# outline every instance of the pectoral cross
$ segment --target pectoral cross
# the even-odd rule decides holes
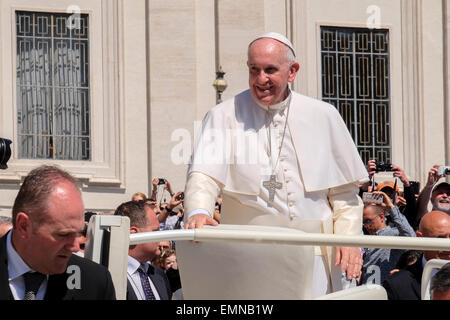
[[[263,181],[263,185],[269,192],[269,206],[271,206],[271,204],[274,200],[275,194],[275,189],[280,189],[282,188],[282,184],[281,182],[277,182],[276,179],[275,175],[271,175],[270,178],[271,179],[267,181]]]

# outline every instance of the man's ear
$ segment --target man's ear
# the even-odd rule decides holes
[[[19,236],[22,238],[26,237],[31,227],[31,220],[29,216],[25,213],[23,212],[19,212],[16,216],[16,221],[14,232]]]
[[[136,226],[131,226],[130,229],[130,234],[138,233],[140,232],[139,228],[135,227]]]
[[[298,62],[294,62],[290,67],[289,73],[288,82],[293,82],[295,79],[296,75],[300,68],[300,64]]]

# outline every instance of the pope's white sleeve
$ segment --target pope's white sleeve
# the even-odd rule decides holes
[[[333,212],[333,234],[356,235],[360,235],[362,229],[363,203],[358,194],[359,190],[358,185],[353,183],[329,189],[328,199]]]
[[[211,217],[213,217],[216,199],[220,193],[223,186],[222,184],[211,177],[200,172],[191,172],[188,176],[185,189],[185,199],[184,203],[185,211],[187,214],[186,219],[193,215],[201,213],[207,214]]]

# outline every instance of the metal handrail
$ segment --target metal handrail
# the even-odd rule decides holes
[[[326,234],[297,232],[267,231],[256,231],[252,229],[247,230],[241,226],[239,230],[223,230],[212,227],[206,227],[201,229],[177,230],[171,230],[130,234],[130,245],[167,240],[180,240],[226,242],[248,242],[272,244],[306,245],[319,246],[345,246],[367,248],[383,248],[417,250],[439,250],[450,251],[450,239],[418,237],[384,236],[356,235],[346,235]]]

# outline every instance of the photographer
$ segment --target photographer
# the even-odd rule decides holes
[[[151,201],[157,201],[158,186],[160,185],[164,185],[164,187],[163,192],[167,190],[171,197],[173,197],[174,193],[172,190],[171,184],[170,183],[167,179],[163,178],[154,178],[152,181],[152,194],[150,198]],[[162,194],[158,202],[161,204]]]
[[[160,230],[171,230],[175,229],[175,227],[178,221],[183,219],[184,215],[182,204],[184,201],[184,193],[185,192],[181,191],[173,195],[169,203],[164,205],[161,205],[160,210],[158,217],[160,224]],[[172,211],[177,207],[179,207],[177,211]],[[181,225],[181,220],[180,223]]]
[[[365,204],[363,212],[363,227],[366,234],[382,236],[404,236],[415,237],[415,233],[405,217],[401,213],[398,207],[393,204],[390,198],[386,193],[379,191],[374,191],[373,194],[381,194],[383,197],[383,203],[379,205],[370,203]],[[384,248],[364,248],[362,274],[360,284],[365,284],[371,281],[379,281],[379,285],[389,276],[389,272],[394,269],[399,258],[405,250],[401,250]],[[393,226],[387,225],[385,217],[390,216]]]
[[[393,172],[393,177],[399,178],[403,185],[403,197],[398,194],[398,187],[395,194],[395,205],[399,207],[401,212],[403,213],[414,230],[416,230],[418,226],[416,219],[417,206],[416,195],[419,191],[419,183],[415,181],[410,181],[407,176],[404,170],[399,166],[394,164],[390,164],[378,163],[374,160],[369,160],[367,165],[367,169],[369,174],[369,178],[372,180],[374,174],[380,172],[381,170],[385,171],[389,171]],[[389,189],[383,190],[386,186],[380,184],[376,189],[380,191],[390,191]],[[394,190],[391,185],[391,190]],[[391,200],[393,197],[391,194]]]

